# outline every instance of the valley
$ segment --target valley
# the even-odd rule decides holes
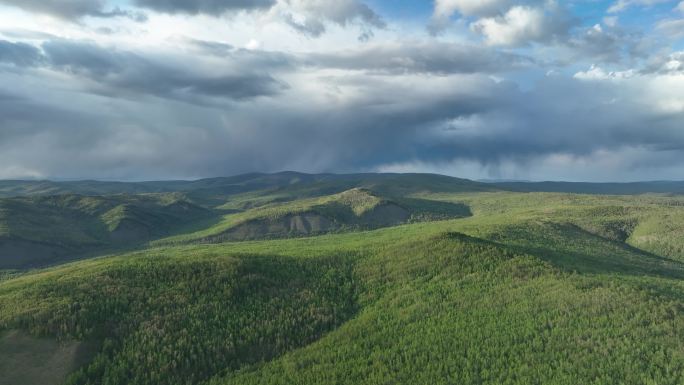
[[[28,341],[55,341],[59,348],[39,348],[66,358],[78,343],[96,347],[64,377],[55,376],[44,384],[292,384],[476,383],[480,384],[679,383],[684,373],[684,306],[683,197],[676,195],[591,195],[551,192],[512,192],[489,184],[437,178],[432,189],[431,176],[379,176],[377,180],[341,177],[321,183],[313,176],[292,180],[276,174],[274,183],[240,181],[257,189],[214,187],[212,192],[156,192],[121,196],[30,195],[3,199],[4,213],[26,212],[20,216],[4,214],[4,232],[33,243],[106,250],[76,262],[49,260],[53,267],[17,268],[16,261],[27,257],[4,245],[5,276],[0,281],[0,330]],[[37,343],[1,338],[0,351],[16,361]],[[37,369],[15,385],[29,384],[52,369],[36,354],[26,364]],[[117,244],[137,245],[127,251],[108,251]]]

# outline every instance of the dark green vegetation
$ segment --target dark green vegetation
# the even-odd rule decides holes
[[[195,181],[122,183],[114,182],[0,182],[0,195],[18,195],[0,199],[0,270],[47,266],[70,260],[119,251],[173,235],[179,236],[162,241],[177,243],[273,238],[375,228],[409,222],[470,216],[469,208],[455,203],[439,202],[409,198],[409,194],[428,191],[449,192],[490,190],[488,186],[465,180],[434,175],[359,174],[351,175],[281,173],[272,175],[255,174]]]
[[[25,350],[67,351],[78,341],[96,349],[64,382],[70,384],[495,384],[684,384],[684,196],[605,196],[497,191],[489,185],[429,175],[387,176],[306,176],[282,174],[271,177],[261,175],[233,178],[229,189],[222,178],[212,187],[204,180],[199,192],[124,196],[165,220],[151,223],[149,229],[164,229],[138,241],[139,250],[40,270],[0,274],[0,331],[11,336],[25,336]],[[32,202],[70,201],[50,207],[91,207],[82,202],[124,199],[120,196],[89,197],[13,198],[9,202],[23,202],[28,213]],[[38,352],[19,371],[0,367],[22,381],[49,373]],[[71,216],[68,226],[45,227],[40,236],[79,240],[80,219]],[[119,205],[89,214],[106,235],[132,213],[105,215]],[[208,216],[166,216],[179,201],[191,213],[209,212]],[[19,348],[15,340],[0,337],[0,355]],[[58,375],[41,383],[61,383]]]
[[[566,182],[537,182],[533,183],[523,182],[501,182],[493,184],[502,189],[519,192],[554,192],[588,194],[634,195],[651,193],[670,194],[684,194],[684,182],[670,181],[654,181],[652,182],[614,183],[588,183]]]
[[[8,198],[0,200],[0,269],[23,268],[51,264],[92,252],[130,246],[170,234],[196,221],[207,218],[211,215],[209,211],[191,203],[182,196],[175,194],[159,194],[155,195],[118,195],[101,197],[69,195]]]
[[[11,331],[0,334],[0,374],[0,385],[30,385],[59,383],[65,381],[68,375],[90,361],[91,357],[97,348],[87,343],[75,341],[67,341],[59,342],[52,338],[37,338],[20,331]]]

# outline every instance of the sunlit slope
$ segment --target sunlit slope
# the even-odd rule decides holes
[[[417,194],[420,198],[463,204],[470,208],[474,215],[473,222],[488,226],[472,226],[471,232],[483,236],[494,227],[502,227],[500,233],[506,233],[506,226],[523,221],[554,223],[565,227],[570,231],[583,231],[616,243],[638,248],[660,257],[684,261],[684,197],[652,195],[626,196],[571,194],[559,193],[524,193],[495,192],[471,194]],[[512,232],[508,238],[514,237]],[[591,248],[586,251],[591,254]]]
[[[239,212],[225,215],[222,220],[212,226],[193,233],[183,234],[155,242],[156,245],[187,243],[191,242],[210,243],[258,239],[308,236],[326,233],[368,229],[392,226],[413,222],[450,219],[471,216],[469,208],[462,204],[404,197],[390,198],[366,189],[355,188],[338,194],[314,198],[302,199],[284,203],[273,203]]]
[[[404,243],[360,264],[359,270],[364,277],[365,306],[358,316],[321,340],[268,363],[252,366],[213,380],[212,384],[417,384],[531,384],[611,384],[678,383],[684,370],[683,339],[679,332],[684,323],[681,307],[682,284],[681,265],[671,266],[660,275],[634,277],[630,274],[617,275],[611,269],[589,274],[570,273],[532,255],[519,254],[496,245],[452,233],[417,243]],[[623,267],[637,274],[642,272]]]
[[[679,332],[684,324],[684,270],[679,262],[646,252],[583,227],[574,214],[616,204],[603,198],[589,201],[570,196],[548,196],[542,205],[534,196],[498,194],[449,197],[473,207],[474,217],[436,222],[424,222],[374,230],[292,239],[167,247],[117,257],[85,261],[0,282],[0,326],[6,330],[27,330],[35,334],[104,342],[99,356],[69,379],[71,384],[102,383],[123,384],[210,383],[217,384],[310,384],[521,383],[567,384],[586,383],[678,383],[684,371],[683,338]],[[650,212],[663,203],[658,199],[633,205]],[[373,204],[358,204],[359,212]]]
[[[590,194],[629,195],[635,195],[652,193],[669,194],[684,194],[684,181],[653,181],[651,182],[617,183],[590,183],[568,182],[500,182],[491,184],[503,190],[522,192],[562,192],[567,193]]]

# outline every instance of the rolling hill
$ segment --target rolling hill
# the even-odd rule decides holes
[[[478,183],[428,175],[303,176],[282,173],[275,178],[258,174],[195,184],[200,192],[89,196],[71,195],[17,197],[0,200],[1,233],[56,245],[61,240],[70,247],[127,244],[131,250],[43,269],[12,272],[0,277],[0,352],[11,362],[21,362],[21,373],[0,363],[0,378],[12,378],[12,385],[34,384],[107,384],[158,385],[171,383],[211,385],[254,384],[679,384],[684,375],[684,197],[673,195],[599,195],[546,192],[511,192]]]
[[[69,181],[65,182],[43,181],[0,181],[0,197],[60,195],[69,194],[92,195],[132,194],[182,192],[196,199],[202,199],[207,202],[225,201],[227,197],[248,193],[256,193],[260,195],[269,195],[283,199],[309,197],[335,194],[354,188],[366,188],[387,195],[404,195],[421,191],[442,192],[477,191],[491,191],[497,188],[486,184],[463,179],[433,174],[309,174],[294,172],[282,172],[273,174],[253,173],[229,177],[212,178],[190,181],[114,182],[90,181]]]
[[[360,230],[392,226],[413,222],[457,218],[471,215],[469,208],[463,204],[411,198],[387,198],[364,188],[356,188],[337,194],[313,198],[309,198],[281,203],[264,203],[255,207],[225,215],[222,220],[212,226],[193,233],[182,234],[155,242],[156,245],[193,242],[206,243],[301,236],[308,236],[333,232]]]
[[[96,196],[64,195],[10,198],[0,199],[0,269],[15,269],[52,264],[77,257],[87,253],[131,247],[149,240],[171,234],[189,224],[208,217],[212,214],[207,210],[191,203],[180,195],[130,195]]]
[[[555,192],[612,195],[635,195],[652,193],[653,194],[675,194],[679,195],[684,194],[684,182],[680,181],[655,181],[651,182],[615,183],[593,183],[571,182],[496,182],[491,184],[503,190],[519,192]]]

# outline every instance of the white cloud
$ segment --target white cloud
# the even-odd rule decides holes
[[[684,13],[684,1],[680,2],[676,8],[679,11]]]
[[[670,2],[672,0],[619,0],[612,4],[608,11],[608,12],[612,13],[616,13],[624,11],[629,8],[635,6],[647,7],[652,6],[659,4]]]
[[[675,73],[661,74],[650,78],[646,87],[645,97],[649,98],[652,102],[654,108],[661,113],[677,115],[681,116],[684,112],[684,72]],[[682,68],[680,61],[679,66]]]
[[[492,16],[505,10],[509,5],[512,0],[435,0],[432,20],[429,26],[429,30],[433,33],[437,33],[442,31],[449,25],[451,17],[457,13],[462,16],[468,17],[475,16]]]
[[[574,78],[582,80],[619,80],[632,78],[636,75],[636,71],[632,69],[624,71],[606,71],[600,67],[592,65],[589,70],[577,72],[574,76]]]
[[[617,26],[619,21],[619,18],[616,16],[608,16],[603,18],[603,21],[605,25],[612,28]]]
[[[666,74],[684,74],[684,51],[680,51],[678,52],[674,52],[667,55],[653,56],[644,71],[645,73]]]
[[[251,39],[245,44],[245,48],[249,50],[256,50],[260,48],[261,46],[261,42],[255,39]]]
[[[502,16],[485,18],[479,20],[470,25],[473,31],[483,34],[489,45],[515,46],[524,44],[530,41],[538,40],[544,38],[548,31],[544,13],[541,9],[524,6],[515,6]]]
[[[660,32],[664,34],[673,39],[678,39],[684,37],[684,19],[668,19],[661,21],[656,25],[656,29]]]

